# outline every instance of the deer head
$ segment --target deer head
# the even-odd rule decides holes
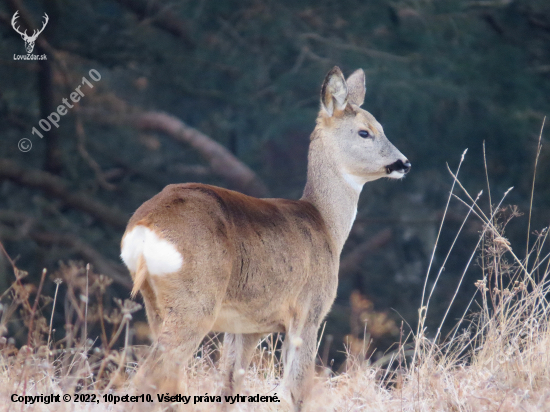
[[[410,169],[410,164],[406,157],[388,140],[380,123],[368,112],[360,107],[363,103],[365,96],[365,75],[362,69],[356,70],[346,81],[339,67],[335,67],[327,74],[322,88],[321,101],[321,109],[317,122],[317,129],[312,138],[322,137],[325,141],[326,150],[335,160],[341,172],[347,181],[358,188],[367,182],[383,177],[394,178],[402,178]]]
[[[23,31],[25,32],[20,31],[19,26],[16,27],[16,21],[19,16],[18,15],[19,11],[16,11],[12,19],[11,23],[14,30],[21,35],[22,38],[25,42],[25,47],[28,54],[32,53],[34,48],[35,42],[39,34],[43,31],[49,20],[48,14],[44,13],[45,20],[41,29],[39,30],[34,29],[32,36],[27,36],[27,30]]]

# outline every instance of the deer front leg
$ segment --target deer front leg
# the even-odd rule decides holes
[[[316,340],[318,328],[318,324],[305,325],[301,331],[289,331],[285,337],[283,348],[283,364],[284,368],[283,385],[283,390],[290,394],[290,399],[296,412],[301,411],[311,389],[314,371],[314,365],[316,350]]]
[[[231,396],[237,394],[239,391],[246,371],[251,361],[255,349],[263,334],[237,334],[225,333],[224,338],[223,355],[220,363],[225,371],[225,382],[223,392],[223,396]]]

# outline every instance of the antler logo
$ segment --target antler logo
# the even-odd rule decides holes
[[[19,11],[16,11],[12,19],[11,23],[14,30],[21,35],[22,38],[25,42],[25,47],[28,54],[31,54],[34,48],[37,37],[40,35],[46,26],[49,20],[48,14],[44,13],[45,20],[41,29],[39,30],[34,30],[32,36],[27,36],[27,29],[25,32],[21,32],[18,25],[16,28],[16,19],[17,21]]]

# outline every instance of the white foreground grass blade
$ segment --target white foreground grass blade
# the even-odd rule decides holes
[[[531,225],[532,209],[534,194],[537,166],[538,166],[538,162],[542,147],[541,141],[546,119],[546,115],[543,120],[539,136],[536,155],[535,160],[532,183],[531,192],[529,212],[527,233],[526,250],[525,267],[528,268],[528,263],[530,254],[529,253],[529,246]]]
[[[475,256],[480,244],[484,237],[487,230],[487,225],[480,236],[478,241],[462,273],[461,277],[457,286],[454,294],[450,302],[444,315],[437,331],[436,336],[434,340],[436,343],[440,333],[440,332],[447,317],[451,307],[455,300],[466,273],[470,266],[472,261]],[[494,214],[490,217],[493,218],[498,210],[498,207],[497,207]],[[504,200],[505,195],[502,200]]]
[[[472,211],[475,204],[476,204],[483,192],[484,191],[480,191],[477,196],[474,202],[474,205],[470,206],[467,214],[463,220],[460,227],[457,232],[455,236],[447,254],[439,270],[427,300],[425,307],[426,307],[425,311],[428,311],[430,301],[438,282],[441,275],[445,267],[447,261],[451,253],[462,230]]]
[[[483,153],[484,167],[486,179],[487,189],[488,194],[489,206],[490,214],[493,215],[493,209],[491,196],[491,192],[489,180],[487,164],[486,159],[486,152],[485,141],[483,141]]]
[[[419,320],[417,326],[415,351],[413,358],[412,365],[415,364],[417,356],[418,344],[420,340],[421,332],[423,336],[424,326],[424,322],[426,313],[425,309],[424,302],[428,279],[435,256],[435,254],[439,241],[445,219],[456,182],[456,176],[453,175],[454,179],[451,187],[438,232],[435,243],[433,247],[432,252],[423,287],[419,312]],[[457,170],[456,175],[458,175],[468,149],[465,149],[461,157]]]

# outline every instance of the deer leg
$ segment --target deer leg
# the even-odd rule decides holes
[[[317,323],[309,325],[304,325],[301,331],[291,330],[287,333],[283,346],[283,364],[284,368],[283,385],[283,391],[290,394],[290,399],[294,407],[294,412],[302,411],[303,404],[307,397],[311,389],[314,372],[314,368],[316,349],[316,342],[318,327]]]
[[[246,371],[251,361],[255,349],[263,334],[237,334],[225,333],[224,338],[223,355],[220,363],[223,367],[225,371],[225,381],[223,393],[224,396],[231,396],[237,394],[239,391]]]
[[[157,338],[152,350],[136,377],[138,384],[143,383],[153,384],[162,391],[178,390],[179,377],[181,370],[187,363],[205,336],[211,329],[220,306],[215,290],[211,293],[197,293],[192,288],[186,289],[182,287],[161,288],[155,283],[157,293],[156,300],[157,304],[165,302],[162,313],[162,322],[159,326]]]

